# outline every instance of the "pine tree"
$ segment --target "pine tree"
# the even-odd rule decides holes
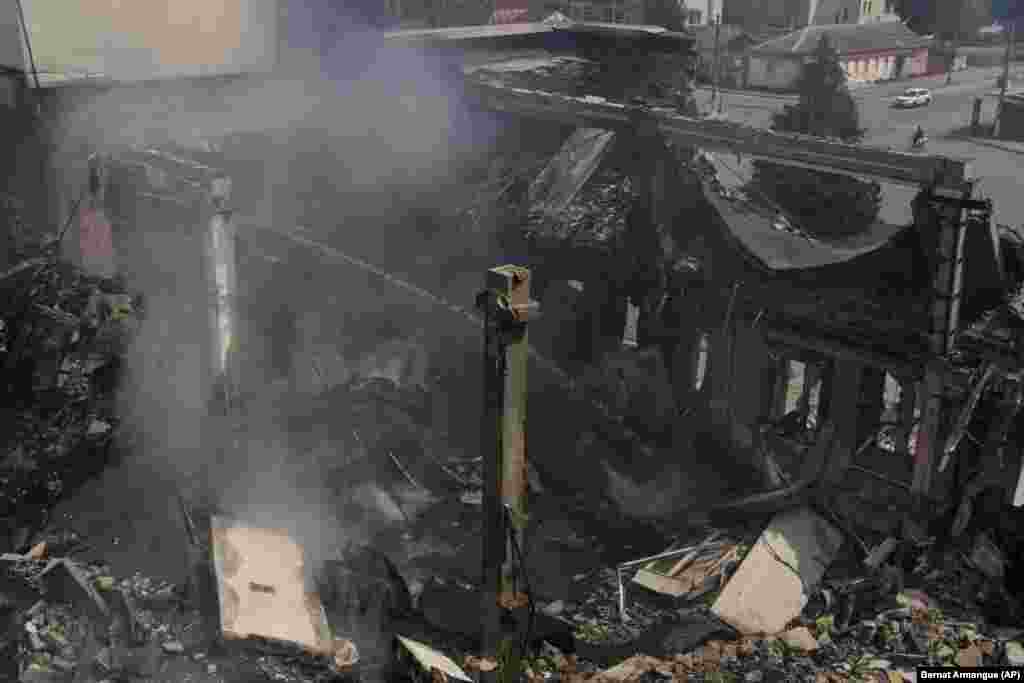
[[[877,183],[861,181],[847,176],[757,161],[754,165],[754,175],[750,188],[775,202],[795,219],[799,226],[814,235],[827,238],[852,235],[862,231],[876,220],[881,202],[881,190]],[[859,142],[863,137],[857,106],[847,87],[845,73],[827,36],[823,36],[814,52],[812,60],[805,65],[798,83],[799,101],[794,105],[789,105],[773,118],[772,130],[839,139],[845,142]]]

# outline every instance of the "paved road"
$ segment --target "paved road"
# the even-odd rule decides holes
[[[982,121],[992,122],[995,114],[997,95],[995,80],[1001,72],[998,68],[972,69],[954,74],[953,83],[947,87],[944,75],[913,80],[912,86],[932,89],[934,99],[931,105],[915,109],[896,109],[891,106],[894,97],[912,84],[904,82],[865,87],[854,92],[860,106],[861,124],[866,128],[865,143],[905,150],[916,126],[920,124],[929,136],[928,151],[936,154],[971,159],[973,172],[980,180],[979,193],[994,200],[997,221],[1013,225],[1024,224],[1024,193],[1019,189],[1018,176],[1024,169],[1024,146],[966,139],[955,133],[969,127],[973,98],[983,96]],[[724,111],[728,118],[762,127],[769,126],[773,114],[795,98],[748,92],[725,92]],[[909,201],[914,189],[885,184],[886,201],[881,216],[886,221],[902,222],[910,219]],[[698,89],[698,104],[706,109],[710,103],[710,90]],[[1017,80],[1024,78],[1024,67],[1016,65]]]

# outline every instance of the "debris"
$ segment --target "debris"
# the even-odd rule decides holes
[[[660,554],[623,563],[617,567],[620,618],[625,622],[629,619],[626,609],[626,593],[623,572],[633,567],[647,565],[634,576],[633,581],[652,590],[677,597],[692,591],[694,587],[683,580],[673,582],[672,574],[681,570],[687,564],[698,558],[703,553],[722,547],[723,543],[718,541],[721,532],[715,532],[699,545],[680,548],[672,548]],[[703,578],[697,588],[702,588],[704,584]],[[673,559],[680,557],[684,558],[677,562]]]
[[[557,600],[546,605],[542,610],[543,613],[552,617],[558,617],[565,609],[565,603],[561,600]]]
[[[94,436],[104,434],[110,431],[111,425],[105,421],[96,419],[92,421],[88,429],[87,434],[89,436]]]
[[[972,668],[982,666],[984,658],[982,652],[978,646],[973,643],[966,648],[962,648],[957,654],[956,662],[958,667],[970,667]]]
[[[967,434],[969,426],[977,406],[986,386],[995,375],[997,368],[996,364],[990,362],[984,369],[977,374],[970,394],[962,409],[955,426],[946,442],[942,459],[938,468],[939,473],[944,472],[963,438]]]
[[[934,610],[939,608],[938,603],[925,593],[919,590],[909,589],[898,594],[896,598],[898,604],[910,610],[909,616],[916,610],[925,611]],[[890,618],[895,618],[895,611],[889,611]]]
[[[482,505],[483,494],[482,490],[474,490],[472,491],[466,491],[460,495],[460,500],[463,504],[477,506]]]
[[[842,544],[842,534],[825,520],[807,508],[800,508],[776,516],[759,538],[712,606],[714,614],[744,634],[768,634],[781,632],[791,620],[799,615],[811,591],[817,584]]]
[[[1001,551],[989,537],[986,533],[978,533],[970,557],[971,564],[989,578],[995,580],[1002,580],[1005,575],[1006,563]]]
[[[75,565],[72,561],[64,559],[51,560],[40,576],[48,597],[52,601],[69,603],[87,611],[93,615],[105,619],[110,616],[110,609],[106,602],[80,568]]]
[[[486,657],[479,657],[471,655],[467,655],[465,659],[465,668],[472,672],[480,672],[487,673],[498,669],[498,663],[495,659]]]
[[[437,669],[446,675],[456,679],[472,683],[472,679],[451,659],[422,643],[397,634],[398,641],[421,668],[425,673]]]
[[[899,539],[892,537],[888,537],[880,544],[872,550],[864,561],[864,566],[871,570],[877,570],[880,566],[886,562],[899,546]]]
[[[185,650],[184,645],[179,641],[174,640],[170,641],[167,641],[162,644],[162,648],[165,653],[172,654],[183,654]]]
[[[672,564],[665,574],[657,571],[653,564],[640,570],[634,578],[634,582],[656,592],[675,597],[686,597],[692,601],[717,588],[723,583],[723,575],[730,562],[736,562],[739,558],[739,546],[734,544],[730,546],[725,545],[701,551],[699,555],[691,554]]]
[[[812,633],[805,627],[798,627],[784,632],[777,636],[787,646],[801,652],[807,653],[814,652],[818,647],[818,641]]]
[[[644,674],[655,672],[667,676],[672,676],[673,668],[670,663],[646,655],[637,655],[626,660],[614,667],[598,674],[593,680],[597,683],[624,683],[639,680]]]

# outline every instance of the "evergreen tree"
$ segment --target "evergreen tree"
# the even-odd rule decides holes
[[[881,190],[877,183],[861,181],[847,176],[756,161],[751,186],[755,192],[771,199],[792,216],[800,227],[819,237],[847,236],[862,231],[877,219],[881,201]],[[805,65],[798,83],[799,101],[794,105],[789,105],[773,118],[772,130],[839,139],[845,142],[859,142],[862,137],[857,106],[847,87],[845,73],[827,36],[823,36],[814,52],[812,60]]]

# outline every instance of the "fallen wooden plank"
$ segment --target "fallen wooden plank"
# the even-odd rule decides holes
[[[843,537],[840,531],[808,508],[800,508],[775,517],[759,538],[712,606],[711,612],[744,635],[781,633],[790,621],[799,615],[808,597],[807,593],[817,584],[841,546]]]

